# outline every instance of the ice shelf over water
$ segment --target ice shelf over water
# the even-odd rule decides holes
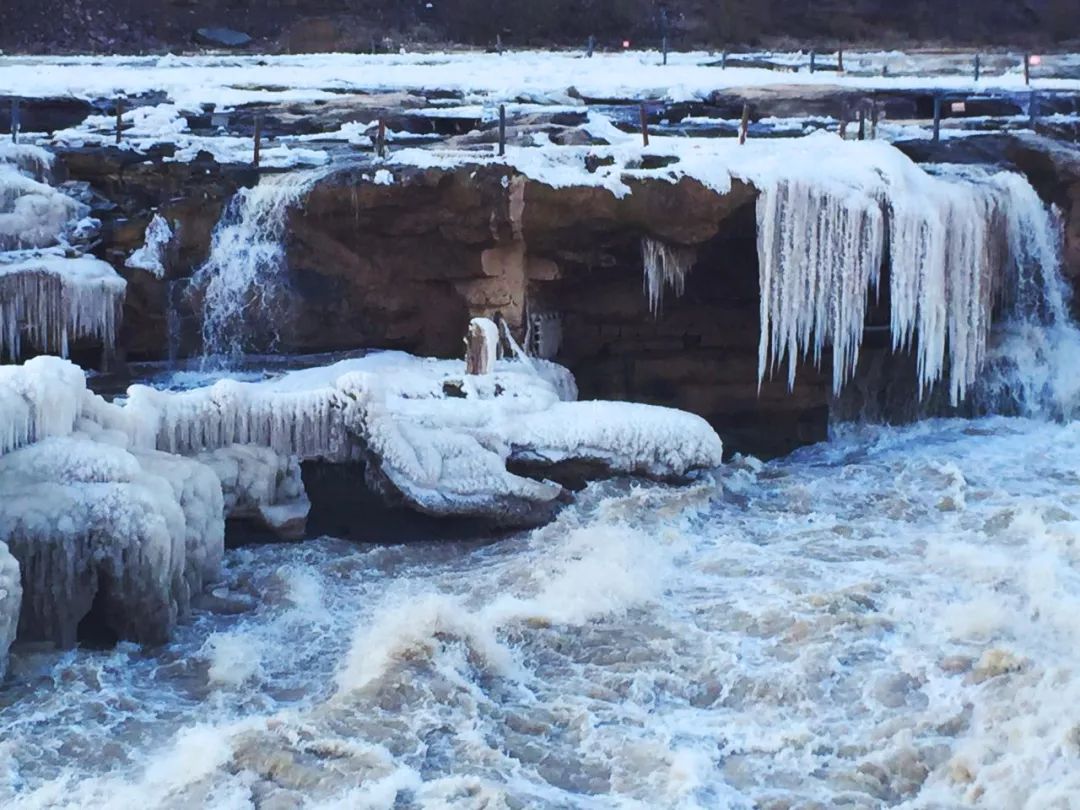
[[[703,418],[670,409],[624,403],[565,401],[577,392],[571,376],[564,368],[541,360],[499,360],[490,375],[466,375],[463,361],[420,359],[400,352],[383,352],[258,383],[224,380],[205,388],[176,392],[133,385],[123,403],[110,403],[87,390],[83,372],[63,359],[41,356],[19,366],[0,366],[0,535],[0,642],[5,641],[5,612],[17,591],[4,580],[9,549],[22,568],[23,589],[20,637],[74,644],[79,623],[93,608],[117,636],[142,641],[162,641],[215,572],[222,554],[225,516],[255,518],[283,536],[301,536],[309,505],[300,476],[299,461],[365,462],[367,482],[387,498],[431,515],[481,517],[497,525],[534,525],[550,519],[567,498],[560,484],[517,475],[507,468],[517,462],[541,468],[576,460],[609,471],[675,480],[722,463],[722,443]]]

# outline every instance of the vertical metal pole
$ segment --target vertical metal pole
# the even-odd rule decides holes
[[[667,66],[668,62],[668,36],[663,36],[662,41],[663,65]]]
[[[504,104],[500,104],[499,111],[499,156],[505,156],[506,132],[506,112]]]
[[[866,132],[866,114],[865,109],[860,109],[858,116],[858,133],[857,137],[859,141],[865,140]]]
[[[934,142],[938,142],[940,139],[941,113],[942,101],[940,96],[936,95],[935,94],[933,104],[933,138]]]
[[[1025,85],[1030,85],[1030,54],[1024,54],[1023,67],[1024,79]]]
[[[642,103],[639,109],[640,127],[643,140],[643,147],[649,147],[649,138],[648,123],[646,105]]]
[[[981,59],[979,54],[976,54],[974,61],[974,81],[977,82],[980,80],[981,68]]]
[[[838,53],[838,73],[845,73],[843,55],[843,50],[839,48]]]
[[[595,36],[591,34],[588,38],[587,54],[588,58],[592,58],[594,54],[595,46]]]
[[[115,144],[120,145],[122,138],[122,126],[123,104],[123,97],[117,98],[116,107],[115,136]]]
[[[726,49],[722,52],[721,65],[722,69],[727,69],[728,53]]]
[[[743,107],[739,133],[739,141],[740,145],[745,144],[748,136],[748,130],[750,114],[750,109],[749,104],[744,104]]]
[[[254,122],[254,135],[253,158],[252,164],[254,168],[258,169],[260,165],[261,152],[262,119],[260,114],[256,114]]]
[[[500,56],[503,52],[503,46],[501,38],[501,34],[497,34],[496,43],[496,49]]]
[[[810,59],[809,70],[812,75],[815,72],[816,66],[816,52],[812,50],[810,53]]]
[[[20,115],[19,100],[16,98],[11,101],[11,116],[10,129],[12,142],[17,144],[20,127]]]
[[[376,146],[378,157],[383,158],[385,155],[386,133],[386,129],[384,120],[380,118],[378,122]]]

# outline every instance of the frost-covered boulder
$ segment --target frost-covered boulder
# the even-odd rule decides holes
[[[268,529],[282,539],[298,539],[303,538],[311,505],[304,489],[299,462],[295,456],[281,455],[268,448],[255,445],[232,445],[198,454],[197,459],[215,472],[220,481],[224,497],[224,512],[228,518],[247,520]]]
[[[19,565],[4,543],[0,542],[0,680],[2,680],[6,670],[8,649],[16,637],[22,594]]]
[[[51,436],[66,436],[72,432],[87,393],[85,375],[80,368],[67,361],[42,355],[19,366],[0,366],[0,454]]]
[[[67,647],[75,642],[80,621],[96,607],[99,619],[121,638],[153,643],[165,641],[178,618],[187,612],[192,597],[217,570],[223,550],[223,502],[219,483],[213,471],[193,460],[151,451],[130,452],[122,447],[81,434],[51,437],[0,457],[0,543],[5,543],[21,566],[23,591],[19,630],[20,639],[47,640]]]

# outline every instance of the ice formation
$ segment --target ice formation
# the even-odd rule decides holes
[[[656,316],[662,309],[665,288],[671,288],[677,297],[681,297],[685,288],[685,279],[697,259],[694,249],[669,245],[651,237],[642,237],[642,250],[645,292],[648,298],[651,312]]]
[[[119,446],[78,434],[68,437],[54,437],[0,456],[0,538],[19,562],[23,589],[19,627],[20,639],[51,641],[63,647],[75,644],[80,621],[96,608],[100,620],[121,638],[154,643],[165,641],[178,617],[187,612],[191,598],[216,571],[223,549],[223,506],[219,481],[210,469],[190,459],[154,452],[132,453]]]
[[[87,206],[20,169],[20,165],[28,164],[32,171],[35,164],[28,159],[6,164],[0,156],[0,251],[48,247],[65,241],[89,210]]]
[[[74,642],[79,622],[97,605],[102,619],[119,637],[150,641],[164,640],[177,618],[185,613],[191,599],[217,571],[223,549],[224,511],[220,481],[211,468],[197,461],[130,444],[130,430],[117,430],[133,421],[128,414],[87,391],[84,373],[71,362],[43,355],[18,366],[0,366],[0,513],[0,542],[20,563],[23,588],[19,635],[68,645]]]
[[[109,351],[114,345],[127,283],[106,262],[87,256],[72,258],[43,256],[8,264],[0,264],[0,354],[16,361],[20,356],[24,339],[39,350],[67,355],[71,342],[83,338],[99,339]]]
[[[22,596],[20,577],[20,571],[17,560],[13,557],[4,543],[0,541],[0,682],[4,678],[7,662],[7,652],[16,636]]]
[[[231,519],[247,519],[262,525],[284,539],[299,539],[303,537],[311,504],[304,489],[299,462],[295,456],[281,455],[268,448],[255,445],[231,445],[215,450],[199,453],[195,458],[216,472],[223,492],[225,515]]]
[[[281,316],[285,305],[285,253],[283,237],[287,213],[329,169],[322,168],[263,176],[255,187],[240,190],[229,203],[212,235],[209,258],[192,277],[193,288],[204,291],[202,331],[205,355],[225,359],[238,357],[251,347],[251,332],[259,327],[274,334],[273,321]]]
[[[126,261],[125,266],[129,268],[145,270],[157,278],[164,278],[166,270],[167,252],[174,235],[172,229],[167,220],[156,213],[146,228],[143,246],[132,252]]]
[[[883,261],[887,248],[893,348],[915,350],[921,394],[946,377],[954,405],[965,397],[985,361],[993,312],[1009,268],[1027,259],[1030,223],[1015,222],[1017,216],[1032,217],[1031,206],[1044,210],[1029,184],[1018,174],[942,166],[929,175],[913,165],[897,161],[880,169],[878,182],[863,186],[817,178],[779,178],[764,184],[758,202],[758,228],[761,323],[759,381],[786,362],[788,385],[793,386],[798,362],[806,358],[820,366],[824,346],[833,346],[833,390],[838,393],[857,366],[869,296],[877,293]],[[1011,201],[1017,196],[1026,201],[1019,209]]]

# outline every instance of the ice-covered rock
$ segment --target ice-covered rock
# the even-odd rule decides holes
[[[76,641],[79,623],[91,612],[119,637],[144,642],[164,642],[178,618],[187,612],[191,598],[217,570],[223,547],[223,504],[220,486],[213,471],[196,461],[153,451],[132,452],[80,432],[70,436],[54,436],[0,457],[0,543],[5,543],[21,566],[23,591],[19,638],[46,640],[68,647]]]
[[[165,278],[168,249],[174,237],[174,232],[168,221],[156,213],[146,228],[143,246],[133,251],[126,261],[125,266],[129,268],[145,270],[157,278]]]
[[[269,448],[255,445],[231,445],[226,447],[198,454],[197,459],[215,472],[220,482],[224,497],[224,512],[229,519],[246,519],[262,525],[283,539],[302,539],[311,505],[304,489],[299,462],[295,456],[280,455]]]
[[[0,680],[2,680],[6,670],[8,649],[16,636],[22,596],[19,565],[4,543],[0,542]]]
[[[12,360],[19,359],[24,338],[37,349],[66,356],[71,342],[83,338],[97,339],[110,350],[114,345],[126,288],[126,281],[106,262],[87,256],[72,258],[42,256],[9,264],[0,264],[0,356],[5,354]]]
[[[87,395],[85,374],[74,364],[58,358],[42,356],[30,360],[20,366],[0,366],[0,454],[51,436],[65,436],[71,433],[80,414],[84,399]]]

